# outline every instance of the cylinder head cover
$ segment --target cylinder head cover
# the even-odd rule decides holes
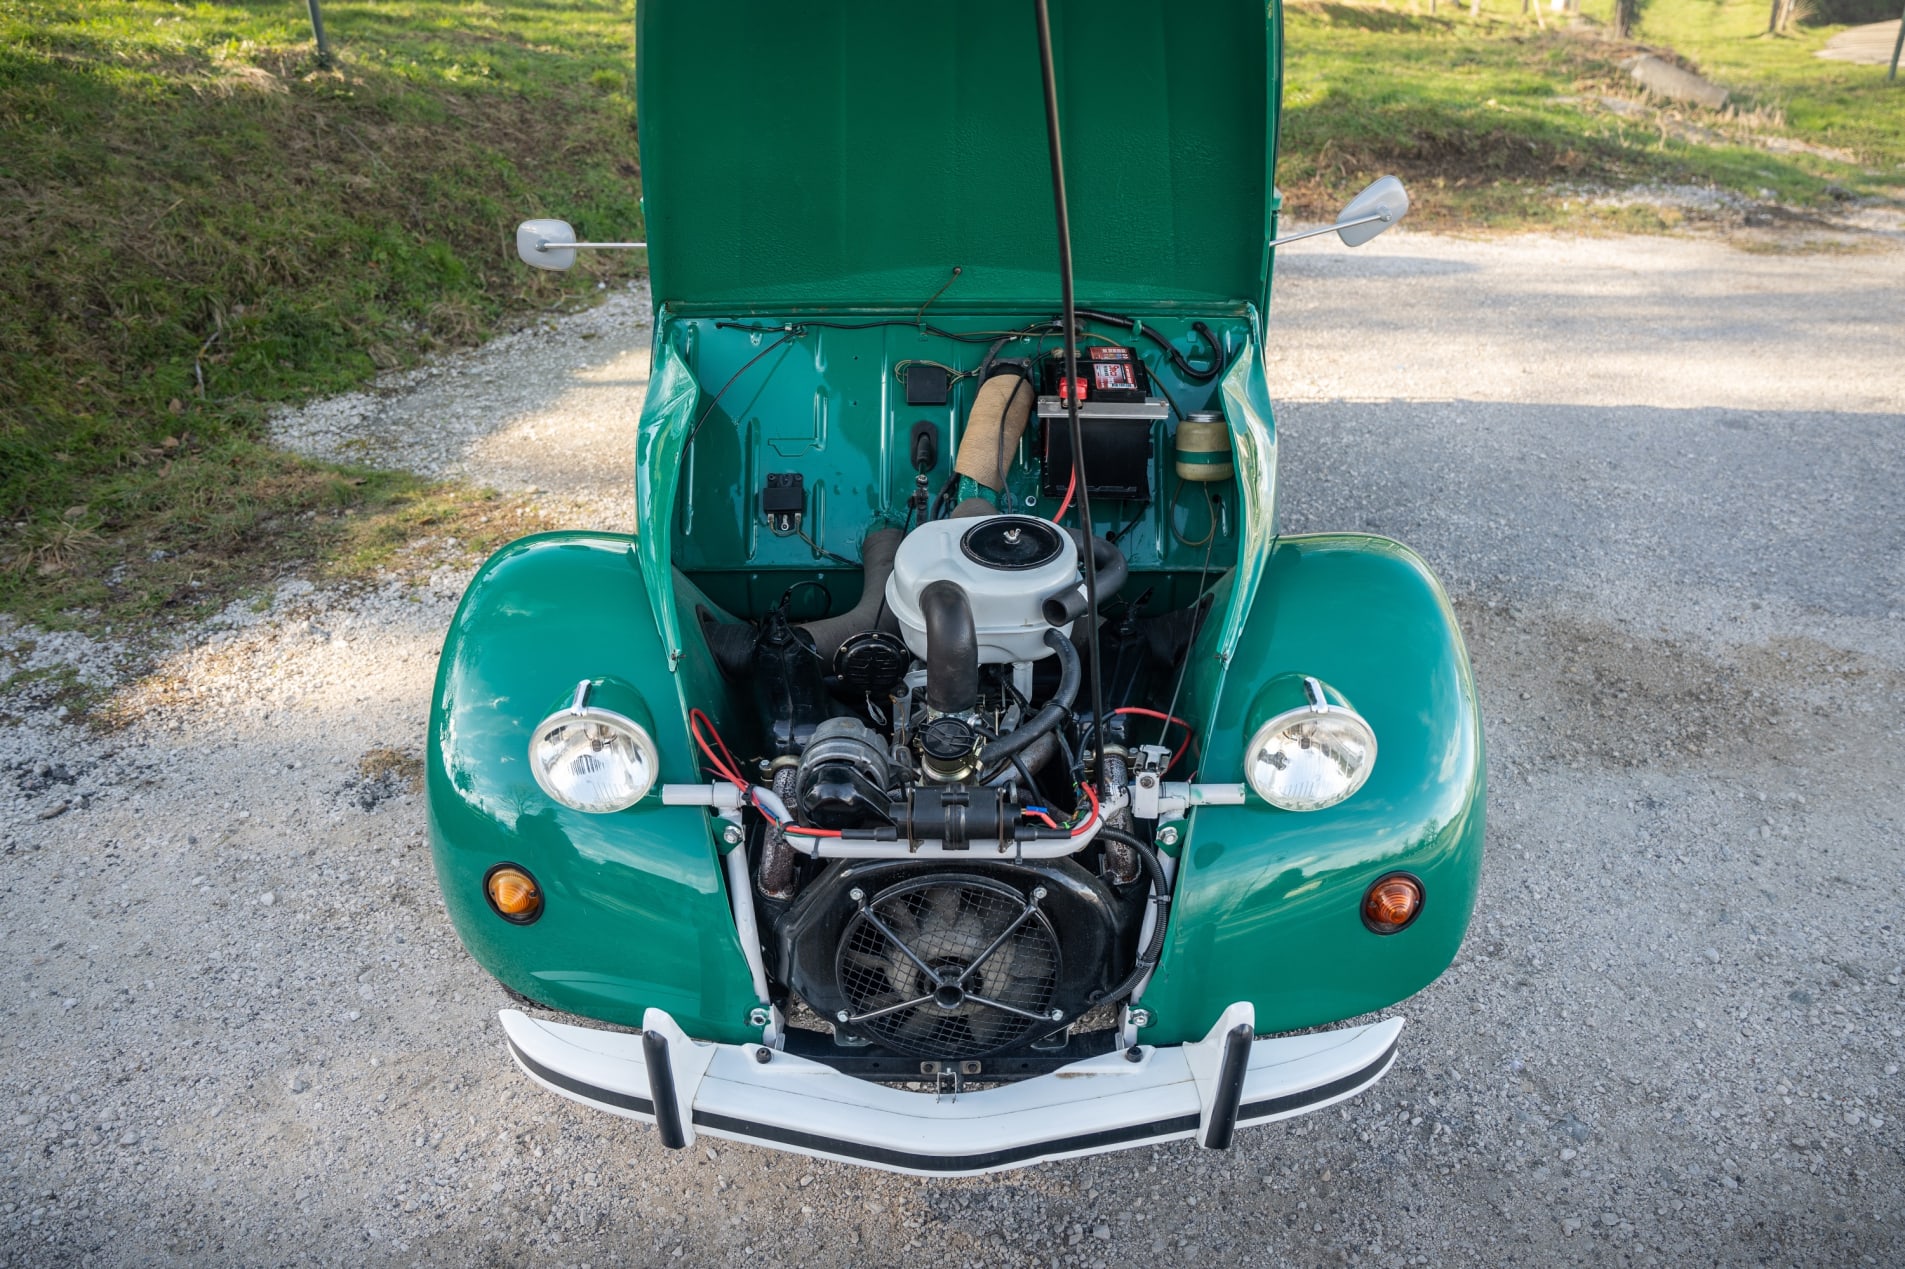
[[[1052,653],[1042,640],[1050,627],[1042,613],[1043,600],[1063,589],[1080,587],[1078,551],[1070,535],[1043,518],[1012,515],[930,521],[914,529],[900,544],[886,590],[887,600],[915,657],[926,657],[926,628],[917,596],[931,582],[950,579],[966,592],[972,609],[981,662],[991,664],[1038,660]]]

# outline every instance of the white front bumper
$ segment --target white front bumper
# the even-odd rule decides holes
[[[1080,1061],[1045,1076],[946,1097],[907,1091],[848,1076],[817,1062],[772,1050],[764,1063],[760,1046],[705,1043],[688,1038],[664,1011],[647,1011],[644,1034],[610,1032],[538,1020],[511,1009],[500,1014],[513,1057],[532,1078],[564,1096],[631,1118],[659,1123],[665,1145],[685,1145],[701,1134],[899,1172],[923,1175],[972,1175],[1188,1137],[1221,1149],[1234,1126],[1266,1123],[1325,1107],[1353,1096],[1380,1079],[1394,1060],[1402,1018],[1328,1032],[1252,1040],[1250,1006],[1233,1005],[1203,1041],[1178,1047],[1144,1047],[1137,1062],[1120,1051]]]

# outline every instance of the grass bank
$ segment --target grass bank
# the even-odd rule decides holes
[[[0,203],[10,229],[0,243],[0,607],[43,623],[134,621],[207,606],[301,558],[344,570],[373,560],[417,525],[459,514],[461,500],[407,476],[308,463],[262,444],[262,419],[274,404],[343,389],[439,348],[477,341],[517,314],[567,306],[637,267],[627,256],[590,259],[572,275],[536,274],[515,262],[509,229],[521,215],[561,212],[586,230],[639,235],[639,190],[630,89],[633,17],[626,1],[496,5],[439,0],[329,0],[324,7],[335,64],[316,65],[303,6],[281,0],[91,3],[0,0]]]
[[[632,99],[632,0],[326,0],[335,65],[317,66],[303,7],[292,0],[0,1],[0,376],[0,608],[44,624],[145,622],[204,610],[302,560],[320,572],[360,570],[430,526],[480,544],[487,510],[457,491],[398,474],[309,463],[264,445],[262,421],[273,405],[346,388],[440,348],[473,342],[529,313],[574,305],[640,267],[632,256],[588,257],[568,276],[530,272],[513,259],[510,229],[522,215],[562,214],[587,234],[634,237],[641,232]],[[1691,183],[1806,208],[1897,189],[1905,180],[1905,91],[1884,86],[1881,69],[1814,60],[1830,27],[1765,38],[1761,0],[1643,0],[1638,43],[1601,38],[1612,0],[1589,0],[1582,28],[1539,27],[1513,0],[1489,0],[1475,19],[1464,4],[1292,2],[1282,181],[1297,216],[1325,217],[1372,175],[1395,170],[1413,182],[1418,226],[1461,229],[1593,224],[1646,229],[1671,224],[1671,210],[1642,205],[1583,213],[1555,190]],[[1663,110],[1644,102],[1620,64],[1648,42],[1669,46],[1735,92],[1730,112]]]
[[[1586,0],[1581,16],[1523,14],[1519,0],[1488,0],[1475,18],[1464,3],[1376,4],[1291,0],[1287,22],[1286,112],[1279,179],[1297,215],[1326,217],[1373,175],[1392,170],[1413,183],[1416,223],[1448,228],[1518,228],[1548,223],[1646,230],[1673,226],[1681,213],[1645,204],[1589,210],[1555,192],[1649,185],[1698,185],[1789,208],[1826,209],[1855,197],[1905,195],[1905,86],[1884,83],[1884,68],[1821,61],[1812,55],[1838,26],[1803,27],[1788,37],[1764,35],[1768,6],[1757,0],[1641,0],[1640,25],[1630,41],[1608,36],[1613,0]],[[1648,101],[1623,65],[1644,50],[1675,57],[1730,90],[1728,107],[1715,111]]]

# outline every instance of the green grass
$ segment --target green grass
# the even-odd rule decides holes
[[[326,0],[336,66],[318,68],[299,0],[229,0],[216,4],[0,0],[0,433],[0,608],[46,624],[147,622],[229,601],[299,563],[318,573],[351,575],[388,562],[416,532],[435,528],[478,543],[510,521],[509,507],[403,475],[308,463],[262,443],[271,407],[350,387],[437,349],[473,342],[528,313],[574,305],[640,267],[631,256],[588,257],[568,276],[529,271],[513,259],[511,229],[525,215],[561,215],[597,237],[641,234],[632,99],[632,0]],[[1477,22],[1464,5],[1398,1],[1293,5],[1281,183],[1297,216],[1326,217],[1373,175],[1395,170],[1413,183],[1417,225],[1466,229],[1553,225],[1659,229],[1670,215],[1644,207],[1585,214],[1557,188],[1690,182],[1808,207],[1905,185],[1905,88],[1884,85],[1882,70],[1813,59],[1830,27],[1767,38],[1761,0],[1643,0],[1639,44],[1600,38],[1613,0],[1588,0],[1587,30],[1538,29],[1513,0],[1490,0]],[[1597,99],[1640,97],[1619,64],[1645,44],[1670,48],[1732,90],[1744,114],[1651,110],[1623,118]],[[1766,136],[1833,147],[1853,162],[1753,145]]]
[[[349,470],[292,459],[260,442],[271,406],[345,388],[433,350],[478,340],[517,313],[571,305],[638,266],[626,256],[591,258],[569,276],[528,271],[513,258],[512,227],[524,215],[564,214],[586,232],[640,236],[639,195],[631,95],[632,7],[625,1],[487,4],[424,0],[325,3],[335,67],[316,66],[304,7],[294,1],[55,3],[0,0],[0,291],[0,608],[53,624],[203,609],[298,558],[346,567],[378,556],[366,545],[443,514],[444,491],[402,475]]]
[[[1519,0],[1490,0],[1476,21],[1462,4],[1383,5],[1298,2],[1288,10],[1286,107],[1279,181],[1299,217],[1326,217],[1369,178],[1391,170],[1413,183],[1416,224],[1457,229],[1581,223],[1578,199],[1565,209],[1555,187],[1700,184],[1795,206],[1822,208],[1850,194],[1896,195],[1905,183],[1905,87],[1885,84],[1884,69],[1821,61],[1811,55],[1837,27],[1807,28],[1792,37],[1763,37],[1767,6],[1726,0],[1642,0],[1640,28],[1632,42],[1605,37],[1613,0],[1587,0],[1581,26],[1567,30],[1563,15],[1547,15],[1545,29],[1520,12]],[[1644,49],[1667,47],[1734,92],[1732,110],[1650,107],[1621,64]],[[1845,150],[1851,162],[1802,151],[1775,152],[1756,142],[1769,138]],[[1612,228],[1659,228],[1659,212],[1633,209],[1607,215]],[[1601,97],[1641,103],[1638,116],[1609,109]]]
[[[1747,104],[1783,115],[1787,134],[1850,152],[1871,167],[1887,170],[1894,184],[1905,183],[1905,78],[1887,84],[1885,66],[1854,66],[1813,56],[1842,25],[1802,26],[1778,37],[1765,34],[1769,4],[1726,0],[1643,0],[1639,38],[1671,46],[1707,75],[1744,95]],[[1901,6],[1895,0],[1883,0],[1878,17],[1898,18]],[[1876,20],[1869,10],[1851,15],[1862,21]]]

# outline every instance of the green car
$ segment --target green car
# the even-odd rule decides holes
[[[1483,736],[1464,645],[1443,589],[1414,552],[1367,534],[1278,535],[1276,437],[1262,358],[1279,203],[1273,180],[1282,69],[1281,12],[1252,0],[788,4],[643,0],[637,15],[639,125],[655,316],[652,378],[634,444],[638,532],[538,534],[500,550],[471,583],[447,636],[430,721],[428,786],[433,854],[450,917],[469,952],[526,1005],[500,1017],[513,1057],[551,1091],[653,1125],[670,1148],[706,1135],[910,1173],[970,1174],[1174,1139],[1225,1149],[1237,1130],[1336,1104],[1378,1081],[1395,1059],[1403,1019],[1367,1020],[1432,982],[1456,955],[1476,897],[1483,841]],[[1384,177],[1324,230],[1356,246],[1407,210],[1401,184]],[[518,231],[524,261],[558,269],[599,244],[550,219]]]

